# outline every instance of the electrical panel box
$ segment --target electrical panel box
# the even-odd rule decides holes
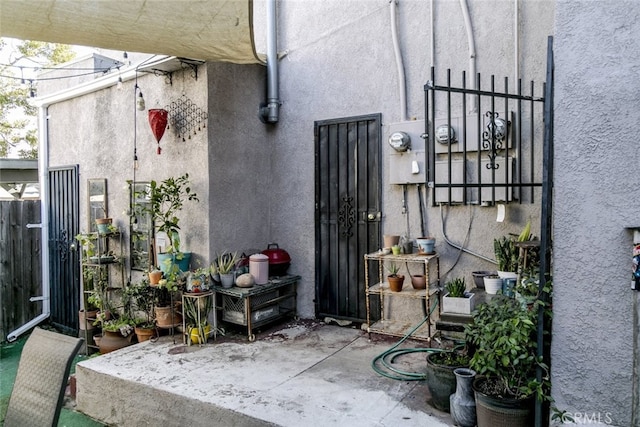
[[[409,148],[404,151],[396,151],[391,141],[387,144],[387,148],[390,153],[389,164],[389,180],[391,184],[415,184],[426,183],[426,171],[427,165],[426,161],[425,140],[423,137],[425,125],[424,120],[413,121],[396,123],[388,125],[385,134],[385,140],[389,141],[393,134],[402,133],[409,137]]]
[[[449,188],[435,188],[435,199],[436,203],[463,203],[463,193],[465,190],[461,187],[453,187],[451,190],[451,199],[449,199]],[[449,181],[449,161],[435,161],[435,182],[439,184],[448,183]],[[463,182],[464,168],[462,160],[451,160],[451,184],[462,184]]]

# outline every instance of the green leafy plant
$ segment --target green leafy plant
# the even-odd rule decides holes
[[[124,289],[123,294],[123,303],[128,313],[128,317],[134,320],[136,326],[148,328],[154,326],[153,308],[157,303],[157,295],[153,288],[149,286],[148,281],[142,280],[141,282],[131,284]]]
[[[468,367],[470,362],[470,356],[464,351],[440,351],[430,355],[429,359],[433,364],[438,365],[452,367]]]
[[[131,335],[134,331],[135,322],[130,319],[126,317],[122,317],[118,318],[115,318],[102,322],[102,329],[106,331],[114,332],[118,332],[124,337]]]
[[[513,272],[517,272],[519,263],[519,251],[515,244],[515,240],[508,236],[503,236],[497,239],[494,239],[494,252],[498,266],[498,271]]]
[[[398,272],[399,274],[400,267],[394,263],[390,263],[389,266],[384,267],[388,270],[389,276],[393,277],[397,277],[399,276]]]
[[[149,201],[149,205],[143,209],[150,212],[158,231],[165,232],[171,240],[171,245],[167,248],[167,252],[180,252],[179,221],[178,213],[182,210],[185,201],[199,201],[197,194],[192,191],[189,185],[189,174],[186,173],[178,178],[171,177],[164,180],[159,183],[156,181],[151,181],[148,190],[150,194],[146,195]]]
[[[237,261],[238,257],[237,256],[237,252],[230,253],[225,251],[217,257],[217,269],[220,274],[227,274],[231,273],[235,269],[235,265]]]
[[[466,285],[464,278],[455,278],[445,283],[445,288],[448,293],[449,297],[461,298],[465,297]]]
[[[212,299],[209,297],[201,297],[199,298],[184,298],[184,309],[185,321],[188,327],[189,335],[191,335],[191,331],[197,330],[198,342],[205,343],[207,339],[206,329],[209,324],[208,321],[208,316],[212,308]]]
[[[86,262],[91,257],[96,255],[96,246],[95,241],[97,240],[97,236],[94,234],[86,234],[80,233],[75,236],[75,238],[82,247],[82,252],[83,258]]]
[[[474,314],[474,322],[465,328],[466,340],[475,350],[469,366],[480,375],[487,376],[482,392],[496,397],[522,399],[536,394],[541,399],[549,400],[548,389],[548,368],[536,355],[537,310],[524,307],[513,299],[496,297],[485,304],[481,305]],[[536,381],[536,370],[539,366],[546,373],[542,382]]]

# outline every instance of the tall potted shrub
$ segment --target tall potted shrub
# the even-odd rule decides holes
[[[147,208],[150,212],[157,231],[166,233],[171,242],[164,253],[158,255],[158,263],[162,271],[166,274],[173,264],[178,264],[180,271],[189,271],[191,253],[182,251],[180,238],[179,215],[186,201],[199,201],[196,193],[192,192],[189,182],[189,176],[187,172],[182,176],[168,178],[160,182],[151,181],[149,188],[149,207]]]
[[[466,327],[466,340],[474,351],[469,366],[479,374],[473,385],[476,398],[478,427],[486,427],[498,425],[508,425],[513,427],[528,426],[533,418],[533,406],[535,398],[548,399],[548,379],[546,375],[542,382],[536,380],[536,368],[541,367],[544,372],[548,372],[547,367],[536,356],[537,310],[532,310],[512,299],[497,296],[479,307],[474,314],[474,322]]]

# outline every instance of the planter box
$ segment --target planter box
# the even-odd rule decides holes
[[[449,313],[463,314],[470,315],[473,311],[475,307],[476,301],[475,294],[473,293],[466,292],[467,297],[462,298],[454,297],[449,297],[448,293],[443,296],[442,307],[442,312]]]

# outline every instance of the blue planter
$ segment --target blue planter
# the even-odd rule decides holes
[[[189,271],[190,265],[191,256],[191,252],[183,252],[178,254],[172,253],[162,253],[158,254],[158,261],[160,270],[166,275],[170,271],[173,264],[176,264],[180,270],[180,271],[185,272]]]

